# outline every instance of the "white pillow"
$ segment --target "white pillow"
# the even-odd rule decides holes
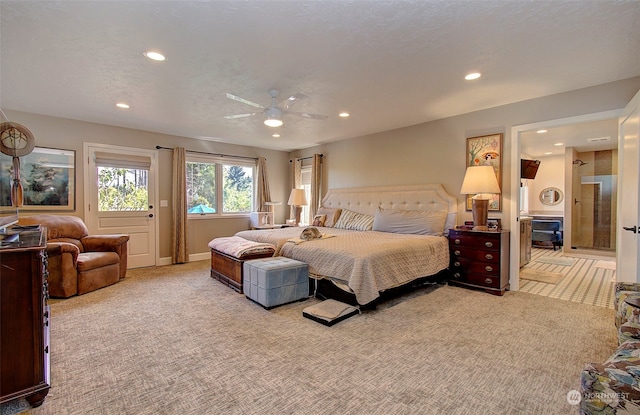
[[[447,217],[447,211],[419,211],[407,210],[385,209],[378,207],[375,214],[373,226],[373,230],[378,231],[396,233],[430,235],[439,236],[443,235],[445,224]]]
[[[352,211],[345,209],[343,209],[337,222],[335,223],[334,228],[349,230],[359,230],[364,231],[371,230],[373,225],[374,218],[370,215],[363,214]]]

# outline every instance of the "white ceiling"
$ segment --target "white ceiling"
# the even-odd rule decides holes
[[[578,152],[608,150],[617,148],[618,136],[618,122],[617,118],[609,119],[551,128],[545,128],[546,132],[540,133],[536,131],[526,131],[521,134],[521,154],[531,157],[538,157],[564,155],[566,147],[574,147]]]
[[[290,150],[415,124],[551,94],[582,88],[640,75],[640,1],[134,1],[1,1],[0,107],[10,109],[150,131],[281,150]],[[222,116],[253,111],[250,106],[225,98],[227,92],[267,106],[269,88],[280,89],[282,98],[300,92],[311,98],[296,105],[292,110],[329,115],[325,121],[285,116],[280,139],[270,137],[274,130],[264,125],[262,116],[227,121]],[[168,57],[164,63],[150,61],[141,54],[148,49],[157,49]],[[465,73],[480,71],[484,75],[475,82],[463,81]],[[115,107],[117,101],[127,101],[132,107],[126,111]],[[346,120],[336,116],[343,109],[353,114]]]

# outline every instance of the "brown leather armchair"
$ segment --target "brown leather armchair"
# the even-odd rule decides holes
[[[125,278],[127,267],[127,247],[130,235],[88,235],[88,229],[82,220],[76,216],[53,215],[42,214],[23,217],[19,220],[19,225],[28,225],[39,224],[47,229],[48,278],[49,292],[50,296],[66,298],[75,295],[79,295],[116,283],[121,279]]]

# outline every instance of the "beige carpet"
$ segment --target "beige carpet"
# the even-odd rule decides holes
[[[26,411],[30,414],[183,414],[343,414],[452,414],[577,414],[577,409],[566,402],[567,391],[579,388],[579,372],[588,361],[602,362],[614,351],[616,342],[613,310],[519,292],[506,292],[503,297],[458,287],[421,288],[401,298],[327,328],[302,316],[302,310],[318,300],[309,300],[266,310],[209,277],[207,260],[199,263],[131,271],[125,281],[79,297],[52,302],[51,333],[51,390],[42,407]]]
[[[556,284],[563,278],[563,274],[556,272],[532,269],[533,268],[521,268],[519,274],[520,278],[533,281],[537,281],[546,283],[551,284]]]

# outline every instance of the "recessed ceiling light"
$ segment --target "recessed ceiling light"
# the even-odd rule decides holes
[[[272,137],[277,138],[281,137],[280,136],[280,134],[276,133],[272,135]]]
[[[341,112],[340,114],[339,112],[339,117],[346,118],[350,116],[350,113],[346,112]]]
[[[561,146],[565,144],[561,142],[560,142],[556,143],[555,142],[554,146]]]
[[[475,80],[481,77],[481,74],[477,72],[472,72],[474,73],[470,73],[465,76],[465,80]]]
[[[165,56],[158,52],[157,51],[149,50],[150,51],[146,51],[142,54],[148,58],[157,61],[163,61],[166,59]]]
[[[538,135],[539,134],[545,133],[548,131],[545,129],[539,129],[541,130],[537,130]]]
[[[130,107],[129,105],[123,102],[120,102],[115,105],[119,108],[125,109],[129,109]]]
[[[544,155],[550,155],[553,153],[551,152],[545,152]]]

